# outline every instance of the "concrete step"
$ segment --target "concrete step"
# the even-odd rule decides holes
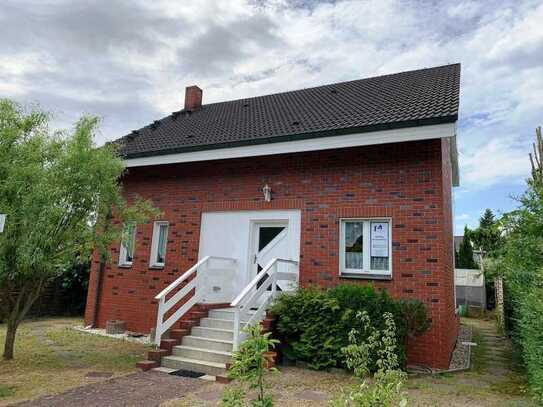
[[[192,328],[191,332],[191,336],[195,336],[207,338],[224,340],[229,341],[233,341],[233,330],[221,329],[197,326]]]
[[[215,339],[195,336],[189,335],[191,336],[185,336],[182,341],[182,345],[191,347],[202,348],[211,350],[227,352],[231,352],[233,348],[233,340],[225,340]]]
[[[233,320],[234,318],[234,312],[235,314],[234,308],[225,308],[221,309],[214,309],[209,311],[209,313],[208,317],[210,318],[228,320]],[[255,313],[255,311],[249,310],[247,314],[251,315]],[[245,321],[249,319],[249,317],[247,317],[242,319],[242,321]]]
[[[234,324],[233,320],[228,319],[208,318],[203,318],[200,322],[200,326],[202,327],[206,327],[222,329],[232,330],[234,325]],[[242,321],[241,326],[243,326],[246,324]]]
[[[231,352],[219,351],[212,350],[196,347],[192,347],[184,345],[179,345],[181,346],[176,346],[173,350],[173,355],[191,359],[201,360],[206,361],[218,363],[227,363],[231,362],[231,358],[232,356]]]
[[[203,373],[214,376],[226,376],[226,365],[223,363],[218,363],[194,359],[176,356],[168,356],[162,359],[162,366],[168,368],[177,370],[182,369],[190,371]]]

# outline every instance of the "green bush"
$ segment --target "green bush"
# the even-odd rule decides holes
[[[407,320],[418,335],[428,328],[426,307],[418,301],[403,302],[394,300],[384,291],[378,292],[372,286],[350,285],[345,284],[326,291],[318,288],[300,289],[295,293],[279,297],[272,306],[271,312],[278,317],[277,328],[283,347],[283,352],[291,359],[306,362],[310,368],[319,369],[334,367],[345,367],[345,359],[341,349],[349,344],[348,334],[353,328],[365,333],[360,320],[356,315],[363,310],[369,317],[374,327],[379,330],[386,329],[385,312],[393,316],[396,329],[397,354],[400,365],[405,363],[405,347],[408,331]],[[416,316],[411,316],[411,312],[416,312]],[[422,318],[423,324],[418,324]]]
[[[337,366],[337,361],[341,359],[341,347],[345,345],[347,332],[339,334],[343,328],[342,317],[343,312],[339,305],[337,300],[329,296],[327,292],[314,288],[296,290],[296,294],[280,296],[272,307],[272,313],[278,316],[277,328],[281,336],[282,350],[290,359],[304,361],[312,368],[317,370]]]
[[[543,403],[543,289],[538,287],[523,299],[520,304],[518,325],[516,335],[516,339],[522,351],[522,356],[526,369],[531,389],[535,397],[539,402]]]

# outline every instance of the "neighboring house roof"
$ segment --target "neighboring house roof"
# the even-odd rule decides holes
[[[454,236],[454,243],[455,251],[459,253],[460,247],[462,244],[464,237],[463,235],[457,235],[459,236]]]
[[[120,152],[126,159],[222,148],[305,139],[336,135],[455,122],[458,118],[460,63],[443,66],[339,83],[277,94],[202,105],[199,109],[192,111],[181,110],[136,131],[118,140],[121,144]]]

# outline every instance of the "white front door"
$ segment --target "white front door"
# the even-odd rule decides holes
[[[301,215],[299,210],[263,210],[256,211],[207,212],[202,214],[202,219],[200,235],[199,259],[209,256],[233,257],[237,260],[234,270],[219,270],[214,267],[209,272],[201,287],[206,293],[203,302],[211,303],[216,302],[231,302],[255,276],[258,270],[258,265],[263,268],[274,257],[289,259],[299,261],[300,245]],[[289,289],[292,283],[278,282],[278,286],[283,290]],[[280,271],[295,271],[287,270],[287,266],[282,265]],[[258,257],[255,264],[255,253]],[[273,228],[284,228],[283,232],[279,229]]]
[[[269,264],[273,259],[277,258],[291,260],[299,260],[296,258],[292,258],[292,253],[290,249],[290,245],[292,241],[290,237],[291,232],[288,220],[283,221],[259,221],[253,223],[253,227],[250,268],[251,268],[251,278],[253,278]],[[277,286],[278,291],[289,291],[295,288],[290,281],[278,281]],[[290,265],[278,264],[279,271],[286,272],[292,271]],[[265,282],[264,278],[257,286]]]

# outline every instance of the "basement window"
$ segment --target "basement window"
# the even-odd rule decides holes
[[[151,252],[151,256],[150,267],[164,267],[165,263],[168,229],[169,225],[167,221],[158,221],[154,223],[152,241]]]
[[[390,219],[341,219],[340,224],[340,275],[346,277],[379,278],[390,278],[391,274],[391,236]]]
[[[136,226],[134,222],[129,222],[123,226],[119,256],[119,266],[125,266],[123,267],[131,266],[133,262],[134,251],[135,247],[135,240]]]

